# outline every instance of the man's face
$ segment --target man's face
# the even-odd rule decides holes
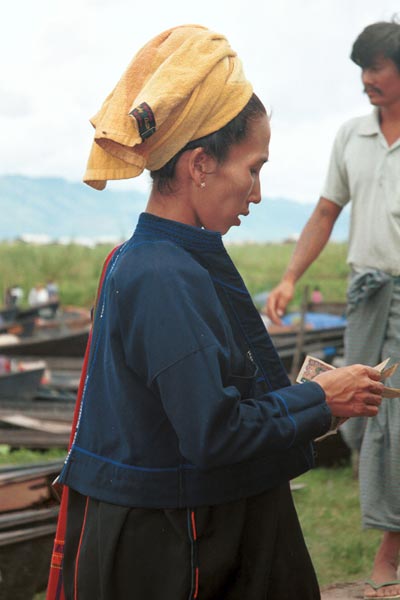
[[[380,107],[389,107],[400,102],[400,72],[393,60],[381,56],[377,56],[371,66],[362,69],[362,81],[364,86],[364,90],[368,96],[372,105]]]

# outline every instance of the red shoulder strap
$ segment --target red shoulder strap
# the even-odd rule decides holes
[[[62,491],[61,502],[51,560],[46,600],[65,600],[62,577],[62,565],[64,553],[64,544],[66,528],[68,500],[68,487],[64,486]],[[77,424],[88,365],[88,361],[92,336],[92,332],[90,332],[85,354],[80,380],[75,407],[69,444],[69,450],[73,441]],[[110,252],[104,263],[97,292],[95,307],[97,305],[109,263],[119,246],[118,246]]]

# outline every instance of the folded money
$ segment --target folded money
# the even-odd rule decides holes
[[[319,374],[326,371],[336,369],[333,365],[327,363],[317,358],[307,355],[296,379],[297,384],[312,380]],[[400,363],[393,363],[390,367],[386,367],[391,358],[389,357],[373,368],[381,371],[381,380],[383,381],[393,375],[397,369]],[[393,398],[400,397],[400,389],[394,388],[384,387],[383,397],[388,398]]]
[[[394,364],[387,368],[382,370],[381,373],[381,380],[384,380],[390,377],[394,374],[397,369],[399,365],[399,363],[394,363]]]
[[[382,397],[391,399],[399,397],[400,399],[400,389],[398,388],[393,388],[387,387],[385,386],[383,390]]]
[[[296,379],[297,384],[311,381],[319,374],[326,371],[335,369],[334,366],[317,358],[307,355]],[[391,359],[389,357],[375,367],[373,367],[381,372],[381,379],[382,381],[390,377],[397,369],[400,363],[395,363],[389,367],[387,365]],[[387,387],[385,386],[383,390],[382,397],[387,398],[400,398],[400,389]],[[327,436],[337,432],[338,429],[348,418],[337,418],[333,428],[315,441],[319,441],[323,439]]]
[[[307,355],[296,379],[296,383],[301,383],[310,381],[316,377],[319,374],[326,371],[336,369],[333,365],[327,363],[317,358]]]

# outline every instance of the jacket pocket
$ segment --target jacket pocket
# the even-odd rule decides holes
[[[228,386],[233,386],[237,388],[240,394],[242,399],[253,397],[255,393],[257,380],[259,372],[257,365],[246,355],[243,371],[239,374],[233,373],[228,377]]]

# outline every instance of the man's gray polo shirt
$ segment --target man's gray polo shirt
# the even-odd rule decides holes
[[[393,275],[400,275],[400,138],[390,148],[380,129],[378,109],[374,109],[371,115],[351,119],[339,129],[332,150],[328,172],[321,196],[332,201],[340,206],[344,206],[351,200],[351,215],[348,260],[349,264],[356,268],[370,267],[382,270]]]

